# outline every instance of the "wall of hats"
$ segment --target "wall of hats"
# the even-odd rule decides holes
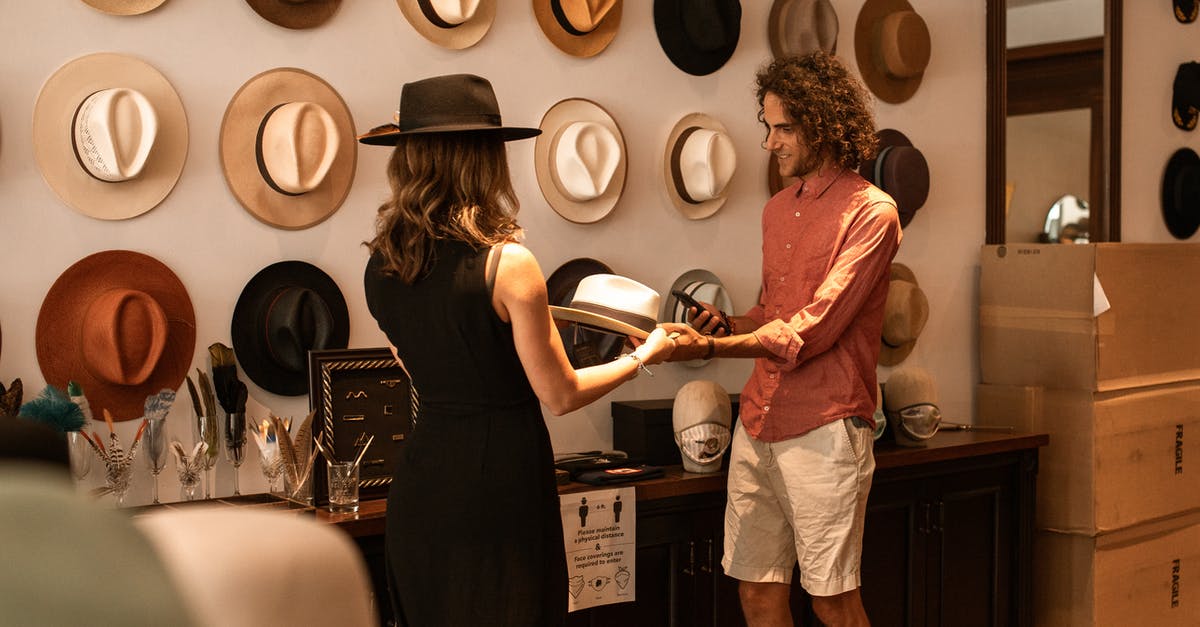
[[[984,117],[984,3],[904,0],[646,0],[599,2],[560,0],[405,0],[372,2],[245,0],[211,3],[183,0],[71,0],[8,6],[0,27],[8,54],[0,58],[0,252],[0,383],[22,379],[27,400],[58,379],[79,379],[98,394],[115,388],[123,400],[175,384],[178,397],[167,416],[167,436],[189,446],[196,438],[184,372],[194,381],[234,349],[248,419],[307,414],[306,385],[296,355],[274,355],[250,329],[272,322],[263,301],[324,301],[325,342],[348,347],[380,347],[385,341],[365,308],[361,278],[376,208],[386,195],[386,150],[356,144],[352,136],[392,120],[403,81],[466,71],[492,80],[506,123],[544,128],[540,140],[510,144],[509,153],[528,241],[548,277],[579,277],[605,267],[666,293],[674,286],[693,287],[741,312],[758,295],[759,210],[780,181],[770,181],[752,90],[754,71],[772,56],[806,46],[833,47],[876,93],[878,123],[918,150],[928,172],[928,189],[897,189],[912,199],[899,260],[916,274],[929,303],[928,323],[908,358],[936,372],[944,411],[968,417],[976,375],[974,331],[975,269],[983,231]],[[547,421],[559,452],[611,447],[610,400],[669,398],[687,381],[710,378],[736,394],[749,371],[749,363],[664,364],[585,410]],[[106,334],[117,317],[149,328],[153,341],[133,353],[86,349],[79,336]],[[243,492],[266,488],[252,445],[240,470],[223,460],[216,465],[214,493],[229,494],[236,472]],[[892,13],[916,37],[902,63],[879,50],[879,22]],[[1138,42],[1159,41],[1147,19],[1130,15],[1129,54],[1159,57]],[[125,443],[135,438],[137,403],[126,403],[114,427]],[[681,168],[671,158],[701,145],[707,150],[703,168]],[[151,477],[138,472],[126,502],[148,502]],[[178,498],[175,472],[159,476],[164,500]],[[82,485],[99,487],[103,474],[94,468]],[[572,142],[598,147],[584,155]]]

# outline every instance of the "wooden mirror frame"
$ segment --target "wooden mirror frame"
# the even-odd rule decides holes
[[[986,136],[986,220],[985,243],[990,244],[1004,244],[1006,239],[1006,153],[1007,81],[1006,0],[987,0],[986,19],[986,65],[987,69]],[[1122,0],[1106,0],[1103,43],[1104,75],[1103,93],[1105,104],[1101,130],[1102,152],[1101,203],[1092,203],[1102,209],[1091,216],[1089,232],[1091,242],[1120,242],[1120,154],[1122,15]]]

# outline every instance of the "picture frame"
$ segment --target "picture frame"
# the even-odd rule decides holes
[[[417,396],[408,376],[387,347],[309,351],[309,409],[314,412],[312,434],[330,454],[342,461],[354,461],[367,439],[374,437],[360,462],[359,501],[386,497],[397,461],[412,427],[417,405]],[[313,496],[315,505],[328,505],[326,464],[318,461],[313,468]]]

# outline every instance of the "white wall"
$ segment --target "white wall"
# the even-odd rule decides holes
[[[360,147],[356,179],[345,205],[326,222],[303,231],[282,231],[261,224],[237,203],[224,182],[216,149],[220,123],[229,98],[251,76],[275,66],[296,66],[318,74],[341,92],[360,130],[390,120],[403,82],[450,72],[476,72],[494,82],[506,123],[535,126],[550,105],[566,97],[589,97],[607,108],[622,127],[629,151],[628,187],[612,215],[595,225],[575,225],[562,220],[543,202],[533,173],[533,142],[513,143],[509,151],[529,244],[547,274],[572,257],[591,256],[663,292],[685,270],[703,266],[721,277],[740,311],[755,298],[760,257],[759,211],[769,195],[752,90],[754,70],[770,56],[765,34],[770,1],[744,0],[740,45],[730,61],[712,76],[692,77],[675,68],[661,51],[654,33],[651,1],[626,0],[620,32],[607,50],[591,60],[568,57],[543,38],[528,0],[502,0],[493,29],[477,46],[460,52],[438,48],[417,35],[389,0],[347,1],[329,23],[312,31],[288,31],[262,20],[243,2],[169,0],[152,14],[125,18],[103,15],[77,0],[54,2],[6,2],[0,30],[0,254],[0,325],[3,331],[0,379],[23,378],[29,399],[44,386],[34,350],[34,331],[41,300],[61,271],[95,251],[125,248],[153,255],[171,267],[187,286],[198,316],[195,367],[208,368],[206,348],[212,342],[230,343],[229,322],[244,281],[270,262],[301,259],[321,267],[338,282],[351,308],[351,347],[381,346],[385,341],[363,303],[361,275],[376,207],[385,195],[385,150]],[[898,259],[913,268],[931,303],[931,320],[906,364],[923,365],[936,375],[946,418],[970,421],[973,385],[977,378],[975,304],[978,249],[984,238],[985,72],[984,2],[912,0],[932,32],[933,55],[921,87],[908,103],[876,105],[878,126],[899,128],[922,150],[931,167],[932,189],[927,203],[906,230]],[[187,111],[191,136],[188,159],[177,187],[158,208],[132,220],[109,223],[86,217],[65,206],[44,183],[32,157],[30,129],[34,101],[46,77],[74,57],[101,51],[126,52],[152,63],[175,85]],[[710,219],[692,223],[674,212],[659,174],[666,135],[682,114],[705,111],[726,124],[741,157],[727,206]],[[727,360],[698,370],[675,364],[656,367],[656,377],[641,377],[584,410],[548,421],[555,448],[561,452],[611,446],[610,400],[670,398],[683,382],[710,377],[737,393],[749,372],[749,363]],[[839,50],[854,68],[854,25],[861,0],[833,0],[841,22]],[[249,383],[254,400],[282,415],[306,414],[307,397],[278,397]],[[180,402],[169,418],[170,432],[190,443],[188,402]],[[240,473],[243,490],[262,489],[255,451]],[[149,476],[138,474],[129,502],[149,501]],[[177,484],[170,470],[160,479],[164,497],[177,498]],[[231,468],[219,465],[217,493],[231,491]],[[136,427],[131,421],[118,428],[128,438]],[[100,485],[95,469],[86,484]]]

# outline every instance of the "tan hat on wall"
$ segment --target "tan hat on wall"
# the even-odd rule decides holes
[[[906,0],[866,0],[858,16],[855,29],[855,53],[859,69],[865,83],[880,100],[894,104],[903,102],[912,97],[921,82],[931,54],[930,33],[924,21]]]
[[[83,0],[84,3],[101,12],[112,15],[121,16],[129,16],[143,14],[151,11],[163,4],[167,0]]]
[[[808,54],[820,50],[830,54],[835,53],[839,29],[839,23],[836,11],[829,0],[775,0],[772,5],[768,21],[768,40],[773,54],[776,58]]]
[[[355,174],[357,153],[353,121],[348,107],[333,87],[314,74],[295,68],[277,68],[258,74],[243,85],[230,101],[221,126],[219,151],[226,180],[236,199],[256,218],[272,226],[287,229],[308,228],[326,219],[340,207],[348,193]]]
[[[462,49],[470,47],[479,42],[489,31],[495,19],[497,0],[396,0],[406,19],[419,34],[437,45],[451,49]]]
[[[591,57],[603,51],[612,41],[620,24],[623,4],[623,0],[533,0],[534,13],[544,34],[556,47],[570,55],[580,57]]]
[[[541,133],[535,140],[535,170],[539,187],[552,209],[566,220],[577,223],[593,223],[607,216],[616,205],[624,188],[627,166],[625,143],[620,128],[608,112],[595,102],[578,97],[557,102],[544,115],[540,125]]]
[[[165,389],[176,389],[181,385],[191,363],[195,347],[195,314],[189,295],[179,278],[163,263],[148,255],[126,250],[109,250],[88,255],[65,270],[50,288],[41,306],[36,326],[35,342],[39,365],[47,383],[66,390],[68,380],[78,382],[96,415],[107,408],[117,421],[141,418],[146,397]]]
[[[929,314],[929,306],[926,296],[918,285],[915,275],[908,267],[900,263],[892,263],[890,270],[890,277],[888,293],[885,304],[880,353],[878,363],[885,366],[894,366],[905,360],[912,351],[919,336],[927,322]]]
[[[317,27],[328,21],[340,8],[341,0],[246,0],[253,10],[266,20],[283,27],[291,29],[305,29]]]
[[[693,113],[685,116],[675,124],[668,137],[664,158],[664,174],[669,197],[679,212],[689,219],[696,220],[709,217],[722,207],[726,199],[728,185],[736,171],[737,159],[735,148],[723,124],[711,116],[701,113]]]
[[[134,57],[112,53],[96,53],[69,61],[48,78],[38,96],[34,110],[32,136],[35,158],[44,179],[64,202],[81,213],[98,219],[115,220],[133,218],[157,206],[173,190],[187,158],[188,130],[183,104],[173,86],[152,66]]]

